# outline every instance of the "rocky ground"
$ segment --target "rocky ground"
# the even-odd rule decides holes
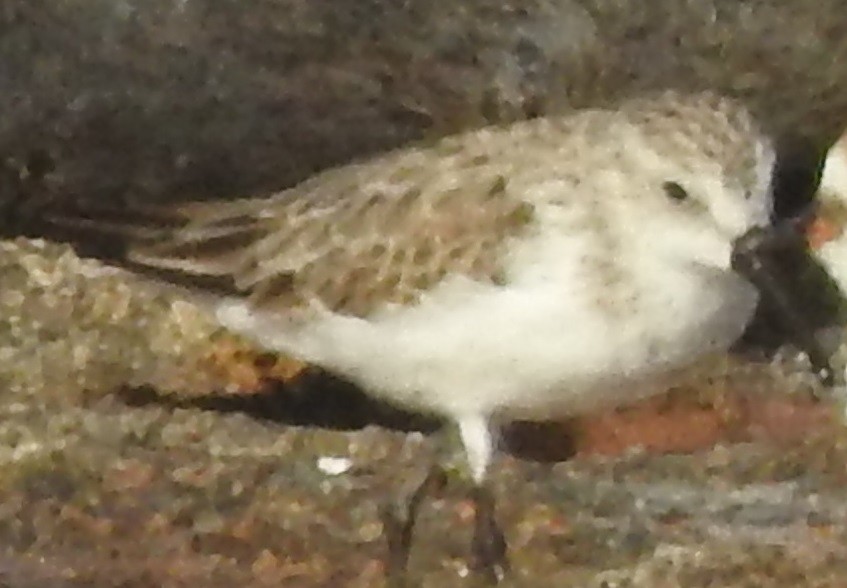
[[[181,293],[78,257],[66,246],[21,240],[5,242],[0,251],[3,272],[0,395],[0,578],[7,586],[382,586],[386,546],[379,509],[396,502],[437,458],[453,466],[448,487],[423,508],[409,569],[410,585],[467,585],[472,506],[467,500],[460,454],[434,430],[437,423],[374,405],[349,387],[282,358],[268,357],[220,330]],[[709,358],[672,394],[630,409],[545,426],[518,424],[505,432],[504,455],[492,473],[501,521],[509,539],[513,570],[505,585],[672,586],[839,586],[847,569],[846,440],[839,407],[801,367],[736,356]]]
[[[221,330],[181,293],[78,255],[68,246],[36,239],[40,208],[77,201],[119,202],[231,196],[282,188],[320,168],[430,134],[615,98],[648,87],[714,88],[744,98],[779,138],[787,168],[799,179],[847,123],[847,7],[842,0],[822,0],[810,11],[802,3],[677,0],[639,5],[611,0],[516,3],[475,0],[462,3],[394,2],[303,2],[295,0],[148,2],[9,0],[0,7],[0,82],[0,146],[5,170],[0,180],[0,374],[0,585],[9,587],[384,586],[385,541],[379,511],[409,488],[435,457],[451,466],[448,486],[423,508],[407,577],[409,586],[463,586],[478,583],[467,571],[472,511],[454,443],[440,441],[436,422],[372,404],[356,391],[289,359],[272,356]],[[746,348],[729,357],[709,358],[669,395],[629,409],[541,426],[517,424],[503,433],[504,452],[491,473],[500,519],[510,543],[512,570],[506,586],[843,586],[847,567],[847,446],[841,401],[819,386],[790,355],[772,361]]]

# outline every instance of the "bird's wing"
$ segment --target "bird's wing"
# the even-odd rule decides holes
[[[500,160],[482,153],[469,157],[455,140],[441,142],[434,148],[410,148],[364,163],[333,169],[269,198],[187,204],[170,209],[149,210],[144,224],[133,211],[112,211],[111,215],[53,218],[54,224],[109,230],[129,239],[124,254],[131,267],[151,270],[166,279],[201,286],[212,284],[246,297],[254,306],[293,309],[317,302],[332,311],[364,317],[382,303],[409,303],[450,274],[461,273],[478,280],[498,281],[502,242],[524,230],[532,218],[532,208],[510,189],[508,171]]]

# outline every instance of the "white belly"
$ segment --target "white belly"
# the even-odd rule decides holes
[[[420,305],[365,320],[328,313],[295,330],[292,325],[271,316],[252,314],[241,304],[222,305],[217,315],[225,325],[254,337],[266,347],[280,350],[348,377],[368,391],[398,405],[455,417],[465,414],[497,414],[539,418],[572,414],[607,404],[622,404],[661,390],[644,384],[654,377],[688,365],[706,353],[728,348],[740,335],[753,313],[757,296],[750,285],[729,273],[695,276],[681,284],[677,275],[671,293],[658,283],[636,306],[609,313],[555,281],[502,287],[480,284],[459,278],[438,288]]]

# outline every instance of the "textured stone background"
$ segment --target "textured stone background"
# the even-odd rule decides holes
[[[327,166],[423,137],[465,127],[602,102],[650,88],[714,89],[745,98],[780,140],[795,166],[825,149],[847,123],[847,3],[843,0],[820,0],[814,4],[776,0],[669,0],[658,4],[621,0],[475,0],[458,3],[421,0],[325,0],[317,3],[300,0],[5,0],[0,15],[0,157],[22,163],[33,151],[46,152],[58,162],[50,184],[55,198],[111,200],[222,197],[268,191],[290,185]]]
[[[0,5],[0,228],[10,239],[0,243],[0,583],[10,586],[370,586],[382,583],[384,546],[377,509],[417,475],[433,450],[430,441],[396,429],[430,430],[432,423],[399,417],[327,381],[281,384],[300,367],[262,354],[219,329],[181,294],[79,257],[67,247],[18,237],[43,233],[38,217],[45,206],[226,197],[267,192],[292,184],[319,169],[420,138],[574,106],[605,103],[637,91],[665,87],[714,89],[744,97],[781,142],[785,202],[801,200],[818,157],[847,124],[847,1],[721,0],[398,1],[361,0],[4,0]],[[568,427],[531,427],[506,436],[515,457],[503,458],[492,476],[504,526],[512,545],[515,586],[842,586],[847,556],[845,497],[847,446],[836,406],[811,398],[821,390],[794,366],[735,357],[707,365],[680,391],[624,413],[592,416]],[[458,479],[425,511],[410,570],[413,586],[465,585],[469,511]],[[317,466],[326,455],[350,458],[349,471],[331,476]],[[559,460],[576,452],[578,459],[553,466],[528,459]]]

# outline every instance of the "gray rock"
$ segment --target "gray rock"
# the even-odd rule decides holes
[[[714,89],[745,98],[801,169],[816,158],[847,124],[847,2],[786,3],[781,0],[668,0],[658,3],[617,0],[467,0],[460,3],[419,0],[250,0],[6,0],[0,9],[0,157],[20,173],[33,153],[47,153],[56,166],[46,187],[52,198],[93,199],[99,201],[223,197],[259,193],[288,186],[323,168],[419,139],[489,122],[505,121],[566,108],[611,101],[621,96],[657,88]]]

